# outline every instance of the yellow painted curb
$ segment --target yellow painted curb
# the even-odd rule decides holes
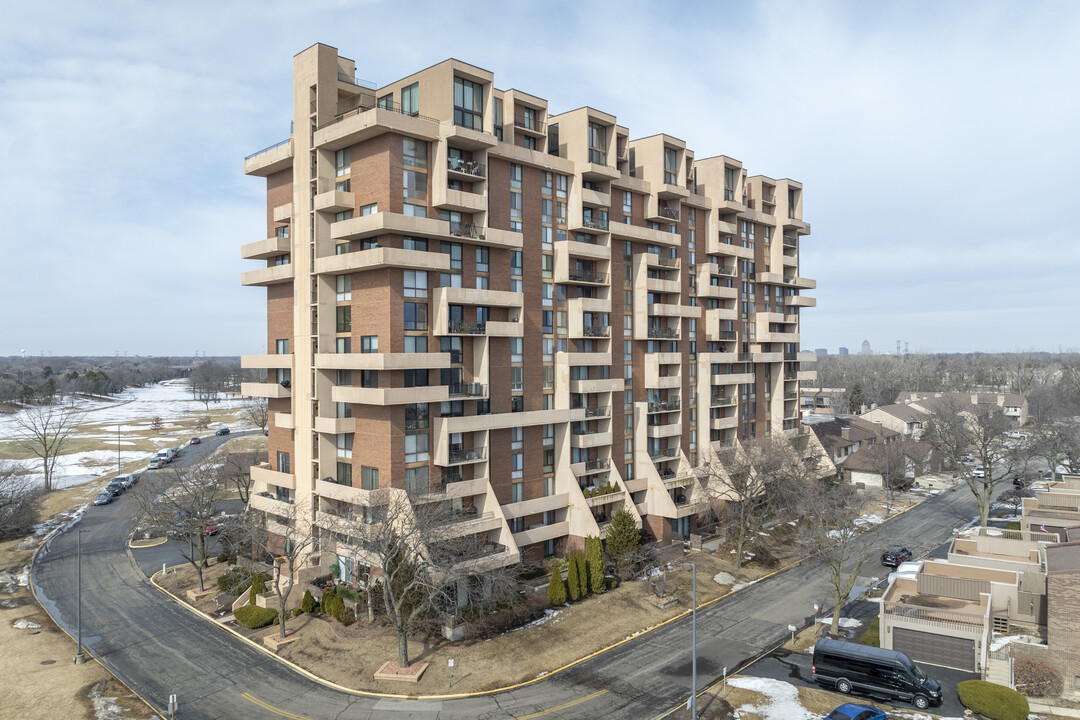
[[[129,540],[128,547],[132,549],[143,549],[158,546],[168,542],[168,537],[162,537],[158,538],[153,538],[145,540]]]

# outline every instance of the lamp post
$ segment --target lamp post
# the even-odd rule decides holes
[[[698,716],[697,707],[697,694],[696,690],[697,686],[696,677],[697,679],[696,662],[697,658],[696,645],[696,564],[691,562],[683,563],[690,566],[692,570],[692,693],[688,704],[691,711],[691,719],[696,720]]]
[[[78,548],[77,557],[77,585],[78,589],[77,594],[77,652],[73,659],[75,664],[84,664],[85,658],[81,641],[82,634],[81,613],[81,537],[85,530],[80,528],[77,532],[77,544]]]
[[[121,471],[121,425],[118,419],[117,432],[117,453],[118,471],[118,475]]]

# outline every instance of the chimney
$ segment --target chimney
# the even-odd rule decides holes
[[[842,439],[846,440],[850,440],[850,426],[841,426],[841,435]]]

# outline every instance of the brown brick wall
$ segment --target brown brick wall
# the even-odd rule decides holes
[[[1080,616],[1080,574],[1074,573],[1049,574],[1047,581],[1047,598],[1048,608],[1047,619],[1048,643],[1050,654],[1063,677],[1065,692],[1070,692],[1074,686],[1074,678],[1080,677],[1080,626],[1077,621]]]

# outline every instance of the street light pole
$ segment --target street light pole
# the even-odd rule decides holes
[[[117,432],[117,453],[118,471],[118,475],[121,471],[121,425],[118,419]]]
[[[696,564],[691,562],[683,563],[690,566],[692,570],[692,692],[689,703],[692,719],[696,720],[698,716],[697,707],[697,670],[696,633],[696,610],[697,606],[696,597]]]
[[[77,594],[77,652],[73,659],[75,664],[84,664],[85,658],[81,641],[82,634],[81,613],[81,537],[85,530],[80,528],[77,532],[78,553],[77,554],[77,585],[78,589]]]

